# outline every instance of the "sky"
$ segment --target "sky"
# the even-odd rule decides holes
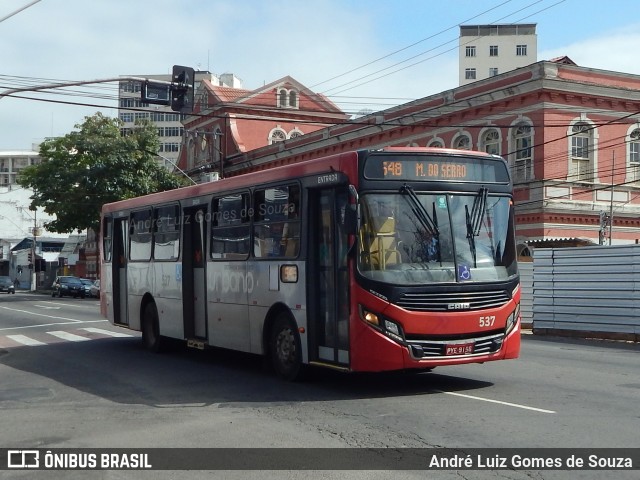
[[[245,89],[255,89],[288,75],[312,90],[326,95],[348,114],[383,109],[458,87],[458,25],[521,23],[537,23],[538,61],[566,55],[581,66],[640,75],[640,19],[637,15],[638,0],[487,0],[270,0],[0,0],[0,81],[0,150],[27,150],[47,137],[64,136],[97,111],[117,117],[117,82],[36,93],[27,91],[16,96],[1,96],[10,89],[68,81],[77,82],[114,78],[122,75],[139,76],[170,73],[173,65],[184,65],[218,74],[232,73],[241,79]]]

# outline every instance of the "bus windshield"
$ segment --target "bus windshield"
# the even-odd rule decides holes
[[[396,193],[370,193],[361,195],[361,226],[359,234],[358,268],[360,273],[369,279],[396,285],[504,281],[518,274],[513,234],[513,218],[512,203],[509,197],[492,195],[483,187],[476,193],[423,193],[406,186]]]

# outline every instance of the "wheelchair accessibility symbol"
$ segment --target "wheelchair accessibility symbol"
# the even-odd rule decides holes
[[[467,281],[471,279],[471,274],[470,269],[468,265],[458,265],[458,280],[463,281]]]

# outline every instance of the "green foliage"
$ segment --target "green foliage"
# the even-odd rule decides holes
[[[85,118],[84,123],[75,126],[76,130],[64,136],[47,140],[40,145],[41,163],[23,169],[18,179],[20,185],[34,190],[30,208],[43,207],[46,212],[57,217],[45,225],[48,230],[63,233],[90,228],[98,231],[100,212],[103,204],[147,194],[177,188],[184,185],[183,179],[173,175],[157,162],[155,154],[159,146],[156,128],[149,122],[139,123],[127,136],[122,136],[120,130],[122,121],[97,114]]]

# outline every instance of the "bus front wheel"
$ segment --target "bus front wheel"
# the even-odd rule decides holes
[[[271,329],[270,342],[270,353],[273,366],[277,374],[284,379],[291,381],[302,379],[303,369],[300,338],[294,322],[287,314],[280,313],[275,320]]]
[[[142,340],[146,349],[155,353],[162,351],[163,345],[163,340],[159,333],[159,326],[157,308],[154,302],[146,304],[142,320]]]

